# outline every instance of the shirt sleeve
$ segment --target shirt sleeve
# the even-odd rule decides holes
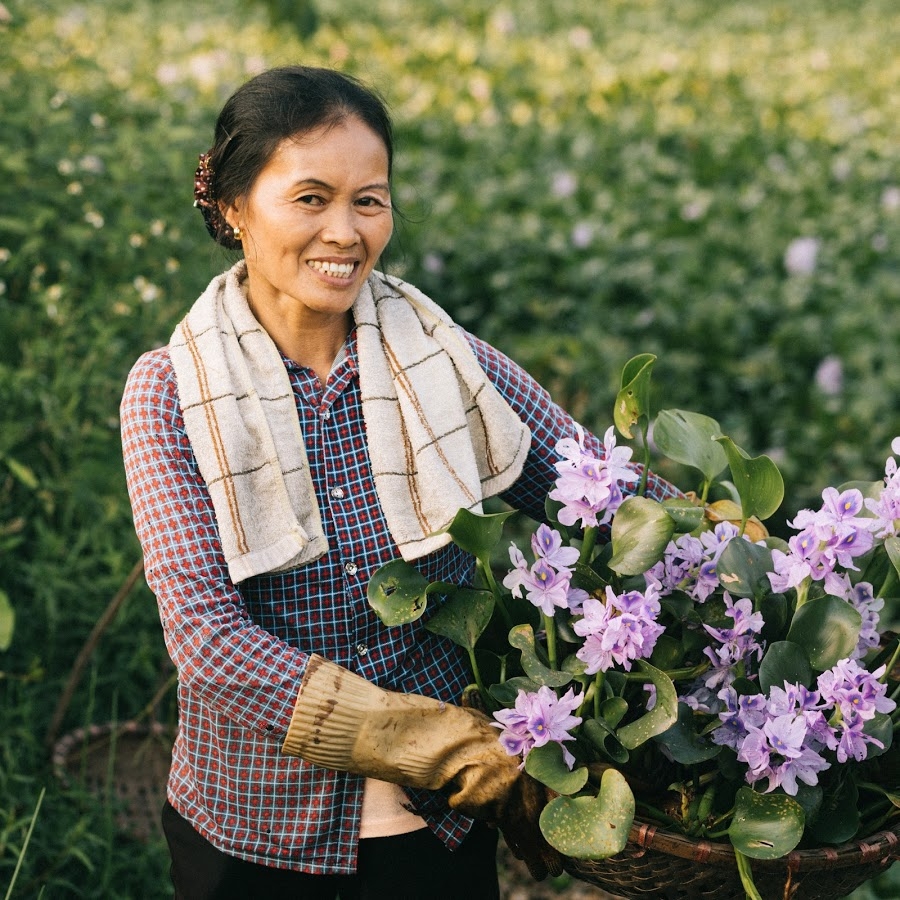
[[[586,449],[602,460],[605,456],[604,444],[598,437],[579,424],[551,398],[549,393],[515,362],[498,350],[469,333],[468,337],[479,362],[491,381],[531,431],[531,448],[521,475],[513,487],[500,496],[503,500],[538,521],[545,520],[544,504],[547,495],[553,487],[558,473],[554,465],[561,457],[555,448],[560,439],[576,437],[576,427],[583,427]],[[646,496],[659,501],[681,496],[681,492],[670,483],[650,472],[648,476]],[[633,463],[629,466],[639,477],[643,470],[643,465]],[[624,493],[628,495],[635,493],[626,486]]]
[[[270,634],[251,621],[239,590],[229,579],[209,494],[197,467],[185,430],[177,395],[176,379],[165,349],[145,354],[135,365],[128,378],[121,405],[121,420],[124,462],[135,527],[144,555],[146,581],[157,599],[166,646],[179,674],[179,691],[189,691],[202,702],[239,725],[279,740],[286,734],[308,656]]]

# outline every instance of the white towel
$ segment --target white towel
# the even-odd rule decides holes
[[[370,460],[377,494],[392,536],[405,560],[420,558],[451,541],[444,530],[461,507],[480,512],[482,500],[509,488],[521,472],[530,446],[530,432],[484,374],[466,338],[443,310],[413,286],[373,271],[354,304],[362,404]],[[277,347],[251,313],[245,294],[246,267],[243,261],[213,280],[174,332],[169,345],[187,432],[202,476],[208,485],[231,578],[236,583],[257,574],[291,569],[319,558],[327,549],[292,390]]]

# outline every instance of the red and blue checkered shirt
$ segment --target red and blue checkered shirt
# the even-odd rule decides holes
[[[460,647],[423,629],[425,619],[405,626],[385,627],[369,607],[365,589],[372,573],[399,555],[378,503],[369,464],[359,388],[354,332],[323,390],[314,373],[284,358],[294,395],[329,550],[323,557],[296,570],[254,577],[236,586],[230,580],[220,544],[213,508],[185,431],[173,368],[165,347],[142,355],[128,378],[121,411],[124,457],[136,530],[143,549],[147,582],[157,597],[166,646],[178,670],[179,727],[168,784],[169,802],[212,844],[231,855],[265,865],[319,874],[347,874],[355,871],[364,778],[321,768],[280,753],[309,654],[317,653],[386,688],[457,702],[468,681],[468,664]],[[537,520],[543,518],[544,500],[555,479],[556,442],[575,433],[574,422],[529,375],[499,351],[470,336],[477,358],[492,382],[531,430],[532,444],[522,475],[502,499]],[[459,846],[472,821],[450,810],[439,793],[407,790],[416,811],[451,849]],[[470,584],[474,573],[473,558],[452,544],[416,562],[428,580]],[[677,495],[673,487],[651,475],[648,494],[658,499]],[[588,446],[601,455],[600,440],[588,433]]]

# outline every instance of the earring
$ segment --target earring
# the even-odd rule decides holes
[[[242,237],[242,232],[240,226],[235,226],[233,229],[233,236],[236,241],[241,241]]]

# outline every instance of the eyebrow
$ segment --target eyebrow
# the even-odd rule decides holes
[[[319,179],[313,178],[304,178],[298,180],[293,184],[292,188],[296,190],[305,185],[318,186],[328,190],[335,190],[332,185]],[[372,190],[379,190],[390,193],[390,187],[388,183],[384,182],[376,182],[358,188],[356,192]]]

